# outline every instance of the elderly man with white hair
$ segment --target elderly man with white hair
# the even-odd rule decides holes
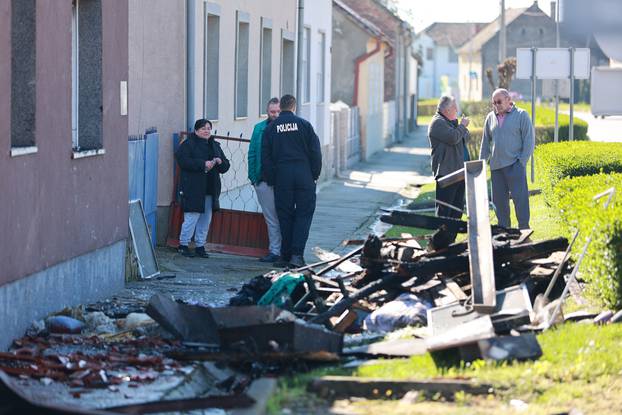
[[[484,126],[480,152],[480,159],[489,160],[492,184],[492,200],[495,206],[499,226],[507,228],[511,227],[509,198],[513,199],[519,229],[529,229],[530,212],[526,173],[526,165],[533,152],[535,145],[535,132],[528,113],[514,105],[509,94],[506,89],[498,89],[493,92],[492,97],[493,110],[487,115]]]
[[[436,191],[436,212],[437,216],[460,219],[465,200],[465,187],[463,181],[451,185],[444,188],[439,187],[438,180],[464,166],[464,162],[469,160],[466,143],[470,138],[470,134],[467,128],[470,121],[465,116],[458,122],[457,115],[458,111],[455,99],[451,96],[441,96],[437,108],[437,112],[432,119],[428,129],[428,136],[431,148],[431,161],[434,177],[437,182]],[[460,210],[451,209],[448,204]]]

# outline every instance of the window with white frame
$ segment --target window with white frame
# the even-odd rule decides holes
[[[247,13],[237,11],[236,55],[235,76],[235,118],[244,118],[248,116],[248,70],[249,48],[249,17]]]
[[[204,63],[203,67],[204,71],[203,82],[204,114],[205,118],[211,120],[218,120],[219,116],[219,96],[218,92],[219,84],[219,67],[220,17],[210,11],[210,4],[206,2],[204,5]]]
[[[311,29],[305,26],[303,34],[303,42],[304,46],[303,53],[303,74],[302,72],[303,80],[303,97],[302,102],[306,103],[310,102],[311,80]]]
[[[262,18],[261,47],[261,60],[260,83],[260,100],[259,105],[260,111],[260,115],[264,115],[266,112],[266,103],[270,100],[271,96],[272,58],[272,24],[270,19]]]
[[[99,150],[103,148],[102,67],[102,17],[101,0],[73,0],[72,7],[72,60],[71,64],[72,72],[72,146],[75,151]]]
[[[321,103],[325,102],[325,97],[326,57],[326,37],[325,33],[320,31],[319,34],[318,47],[319,58],[318,60],[319,64],[317,80],[317,101]]]
[[[295,44],[293,38],[293,34],[287,32],[283,32],[282,35],[281,69],[281,95],[290,94],[295,96],[295,87],[294,83],[295,77]]]

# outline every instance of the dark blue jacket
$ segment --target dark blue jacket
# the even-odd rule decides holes
[[[262,141],[262,168],[263,176],[269,185],[274,185],[275,181],[276,170],[279,165],[289,163],[305,163],[309,166],[313,180],[318,180],[321,171],[322,161],[320,142],[311,124],[306,120],[297,116],[292,111],[282,111],[277,119],[271,123],[264,131]]]

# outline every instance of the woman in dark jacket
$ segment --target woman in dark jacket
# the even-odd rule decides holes
[[[219,198],[221,190],[220,175],[228,171],[230,164],[221,148],[219,143],[211,136],[212,124],[208,119],[198,119],[194,126],[194,131],[179,147],[175,155],[177,161],[181,169],[181,175],[180,192],[184,216],[180,237],[179,252],[185,256],[193,256],[208,257],[204,245],[205,245],[213,211],[219,210]],[[196,247],[194,255],[190,250],[188,246],[193,235]]]

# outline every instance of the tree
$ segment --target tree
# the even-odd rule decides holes
[[[497,66],[498,78],[498,84],[496,87],[492,75],[492,68],[486,68],[486,76],[489,82],[492,89],[503,88],[509,91],[511,84],[512,78],[516,71],[516,59],[517,58],[513,57],[508,58],[502,63]]]

